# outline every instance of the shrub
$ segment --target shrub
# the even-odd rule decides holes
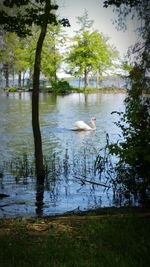
[[[15,87],[7,87],[6,86],[5,91],[10,92],[17,92],[17,88]]]
[[[71,88],[68,82],[64,80],[58,80],[60,81],[52,82],[52,89],[55,93],[59,94],[63,94],[68,93],[68,90],[69,92]]]
[[[116,167],[117,176],[116,183],[121,185],[128,191],[134,194],[139,197],[140,201],[146,201],[150,196],[150,137],[150,98],[142,95],[142,91],[144,90],[144,85],[143,80],[142,71],[139,67],[135,67],[131,73],[132,83],[132,88],[128,90],[128,96],[125,100],[126,109],[124,114],[119,114],[121,115],[120,120],[116,125],[122,130],[123,140],[109,146],[110,153],[118,156],[119,160]]]

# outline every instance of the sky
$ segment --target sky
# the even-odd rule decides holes
[[[76,22],[78,16],[82,16],[84,13],[85,8],[88,12],[89,19],[94,20],[93,28],[98,31],[101,32],[107,36],[111,38],[109,42],[115,46],[120,53],[120,57],[124,57],[126,54],[129,46],[135,43],[137,37],[135,31],[135,30],[137,26],[137,21],[135,20],[131,20],[128,22],[128,26],[126,32],[118,31],[117,30],[113,24],[112,20],[116,18],[117,15],[114,13],[112,8],[111,7],[107,8],[103,8],[103,0],[57,0],[59,7],[59,12],[61,16],[61,17],[65,17],[69,19],[71,26],[70,28],[66,30],[69,35],[73,35],[75,30],[76,30],[80,27],[79,26]]]

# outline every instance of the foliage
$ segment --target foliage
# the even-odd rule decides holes
[[[7,33],[7,34],[3,32],[1,34],[1,40],[2,44],[1,45],[0,56],[1,68],[3,73],[6,80],[6,86],[9,86],[9,76],[10,72],[12,75],[14,71],[14,50],[16,49],[16,45],[15,34]]]
[[[108,39],[101,34],[95,31],[95,32],[90,33],[86,32],[84,32],[82,36],[76,36],[74,39],[75,44],[72,47],[67,59],[70,64],[71,67],[76,67],[75,73],[79,75],[83,74],[84,70],[86,69],[88,73],[93,70],[99,69],[101,71],[108,67],[112,64],[111,59],[112,54],[107,43]]]
[[[133,66],[130,64],[129,64],[127,60],[126,60],[122,62],[122,64],[121,68],[126,72],[127,72],[128,77],[131,70],[132,72]]]
[[[150,71],[150,9],[149,0],[142,0],[144,1],[137,0],[131,1],[133,0],[106,0],[108,1],[104,1],[104,6],[107,7],[111,4],[115,9],[115,10],[118,14],[118,19],[116,22],[119,29],[126,29],[126,20],[130,15],[131,19],[136,18],[137,24],[137,31],[139,34],[137,43],[132,47],[129,49],[128,53],[133,59],[133,54],[135,60],[138,64],[142,65],[144,70],[145,70],[145,76],[148,76]]]
[[[0,24],[5,31],[11,32],[15,32],[20,37],[26,37],[27,35],[31,35],[32,29],[33,24],[40,26],[40,31],[36,46],[35,55],[33,77],[33,81],[32,104],[32,125],[34,140],[35,158],[36,172],[38,180],[43,183],[45,174],[43,160],[42,141],[39,122],[39,94],[40,76],[41,60],[41,56],[43,44],[47,31],[48,24],[58,25],[59,23],[65,26],[69,26],[69,20],[62,18],[64,19],[59,20],[56,15],[56,12],[58,8],[58,5],[54,4],[49,0],[34,0],[33,2],[29,0],[19,0],[21,1],[11,0],[7,1],[3,0],[2,10],[0,12]]]
[[[68,21],[67,19],[63,19],[57,20],[54,10],[55,12],[58,8],[58,5],[54,4],[51,3],[51,1],[43,0],[35,0],[31,2],[30,0],[8,0],[10,1],[3,0],[3,4],[0,13],[0,25],[2,25],[3,29],[8,32],[16,32],[18,36],[23,37],[30,35],[32,35],[32,27],[31,27],[33,23],[38,26],[42,27],[45,21],[45,19],[47,20],[47,24],[52,24],[56,25],[60,23],[65,26],[68,26]],[[46,3],[49,8],[45,11]],[[13,9],[13,12],[11,12],[11,9]]]
[[[14,75],[19,73],[24,74],[27,69],[29,70],[30,74],[30,79],[32,79],[34,66],[35,56],[35,51],[40,29],[38,26],[32,26],[32,36],[28,36],[24,38],[20,38],[14,33],[4,33],[3,31],[2,38],[2,48],[0,54],[1,61],[3,66],[2,67],[4,75],[5,74],[5,70],[7,66],[7,68],[9,73]],[[57,72],[64,57],[60,53],[60,45],[62,49],[63,44],[64,45],[66,38],[63,34],[61,25],[48,25],[48,32],[45,38],[42,51],[41,70],[42,74],[47,77],[50,82],[57,80]]]
[[[69,83],[67,81],[63,80],[58,80],[55,82],[54,80],[52,83],[52,89],[55,93],[59,94],[63,94],[66,93],[71,89]]]
[[[50,82],[54,80],[57,80],[57,71],[59,68],[62,61],[62,56],[60,53],[58,46],[63,45],[63,41],[64,41],[61,34],[62,34],[62,28],[58,25],[49,25],[48,27],[47,34],[44,41],[42,50],[41,63],[41,72]],[[31,79],[33,73],[35,57],[35,51],[38,38],[40,30],[39,27],[32,27],[32,33],[33,37],[29,36],[25,38],[26,42],[26,51],[27,59],[29,66]]]
[[[8,33],[2,32],[1,39],[2,40],[1,51],[0,55],[1,61],[1,67],[6,80],[7,79],[8,79],[8,81],[6,81],[7,86],[9,85],[9,76],[12,75],[13,77],[17,74],[25,74],[26,70],[28,69],[30,65],[29,64],[28,57],[29,44],[27,40],[19,37],[14,33]],[[7,72],[7,76],[6,74]]]
[[[88,76],[90,73],[98,71],[100,73],[104,71],[106,69],[113,65],[112,60],[118,56],[116,49],[108,44],[108,38],[103,35],[104,34],[97,32],[99,31],[94,31],[90,32],[90,27],[87,31],[87,25],[91,25],[91,21],[90,23],[88,19],[87,13],[83,16],[82,20],[79,16],[78,18],[78,22],[81,23],[81,28],[76,34],[72,41],[73,41],[73,45],[72,45],[68,54],[66,60],[69,64],[70,68],[70,72],[80,77],[83,75],[84,77],[84,84],[85,88],[87,87],[88,83]]]
[[[94,21],[89,19],[87,10],[85,9],[83,14],[80,18],[80,16],[77,17],[77,23],[78,23],[80,27],[79,31],[77,31],[78,35],[80,33],[82,34],[84,32],[90,32],[88,31],[92,28]]]
[[[15,87],[6,87],[4,90],[7,92],[17,92],[17,88]]]
[[[149,97],[143,96],[141,95],[142,87],[142,73],[139,67],[135,67],[131,73],[132,79],[132,89],[128,91],[128,97],[125,99],[126,111],[124,114],[118,114],[121,115],[120,120],[117,124],[122,131],[123,140],[115,144],[111,144],[109,147],[110,149],[110,153],[117,155],[119,158],[116,168],[117,176],[116,182],[125,187],[125,189],[139,197],[141,201],[145,201],[147,197],[150,197],[150,138],[150,101]]]
[[[104,6],[113,5],[117,7],[118,15],[118,22],[121,29],[123,26],[122,22],[125,23],[125,18],[130,14],[135,16],[134,12],[136,12],[136,16],[142,22],[142,26],[138,29],[143,39],[135,45],[130,52],[134,53],[134,66],[130,71],[131,88],[128,91],[128,95],[125,101],[125,105],[126,109],[124,114],[117,113],[121,116],[117,125],[122,131],[122,140],[109,146],[110,153],[118,156],[118,162],[115,169],[117,174],[116,185],[121,187],[119,188],[127,194],[133,193],[141,202],[145,202],[145,204],[149,204],[150,196],[150,170],[149,168],[150,162],[150,99],[148,96],[144,96],[143,93],[146,89],[148,92],[149,85],[150,57],[150,15],[148,1],[139,1],[137,0],[133,1],[123,0],[121,1],[115,0],[104,1]]]
[[[48,32],[45,39],[43,46],[42,54],[41,69],[41,70],[45,77],[47,77],[50,82],[56,82],[58,78],[57,77],[57,72],[63,60],[63,56],[61,52],[62,48],[65,44],[66,40],[65,32],[64,34],[62,28],[60,25],[49,25],[48,28]]]
[[[16,46],[17,46],[14,52],[14,56],[15,60],[14,61],[17,74],[18,72],[22,72],[27,70],[29,66],[29,64],[27,60],[27,53],[28,49],[27,44],[25,39],[21,39],[16,36],[15,40],[16,42]]]

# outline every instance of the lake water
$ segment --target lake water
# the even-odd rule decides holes
[[[99,177],[94,175],[94,163],[100,149],[106,145],[106,134],[109,134],[110,141],[115,141],[119,139],[119,128],[113,123],[118,120],[118,115],[110,113],[113,111],[124,111],[124,105],[125,93],[115,94],[111,93],[107,94],[100,93],[94,94],[73,93],[65,96],[55,96],[51,94],[44,94],[40,93],[40,121],[44,155],[47,160],[49,170],[49,174],[45,182],[41,213],[42,216],[53,214],[58,214],[76,209],[83,210],[89,209],[101,206],[110,206],[114,205],[111,189],[108,194],[102,186],[94,186],[89,183],[82,184],[80,179],[84,179],[98,181]],[[21,160],[24,154],[24,160],[27,156],[29,162],[33,162],[33,141],[31,121],[31,93],[27,92],[21,93],[11,93],[7,96],[5,92],[0,92],[0,99],[0,193],[8,194],[9,196],[0,200],[0,217],[28,217],[37,215],[36,199],[37,193],[36,179],[30,173],[22,174],[17,170],[24,164]],[[83,120],[89,124],[91,116],[96,116],[97,122],[97,130],[92,132],[75,132],[70,130],[76,120]],[[8,167],[10,163],[12,168]]]

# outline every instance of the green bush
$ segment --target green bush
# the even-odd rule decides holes
[[[66,80],[59,80],[55,82],[52,82],[52,88],[53,92],[57,93],[58,94],[63,94],[68,93],[68,90],[69,92],[71,88],[69,84]]]
[[[130,73],[130,77],[132,82],[132,87],[126,91],[128,94],[125,100],[125,112],[119,112],[115,111],[111,113],[117,113],[120,117],[119,121],[115,124],[121,129],[122,137],[116,143],[109,143],[109,137],[107,133],[107,143],[105,149],[100,151],[95,163],[95,170],[99,175],[99,176],[104,178],[107,186],[112,186],[114,191],[114,200],[119,200],[119,203],[129,203],[135,204],[134,200],[137,200],[140,204],[148,206],[150,205],[150,134],[150,97],[143,94],[145,87],[145,77],[142,68],[136,65]]]
[[[121,115],[120,120],[117,125],[122,131],[123,140],[115,144],[111,144],[109,147],[111,154],[115,154],[119,157],[119,161],[116,167],[117,176],[116,183],[121,185],[122,188],[124,188],[125,192],[130,192],[139,198],[140,202],[149,202],[150,194],[150,134],[150,98],[143,95],[143,91],[145,87],[142,70],[140,67],[135,66],[130,74],[132,81],[132,88],[128,90],[128,95],[125,101],[126,109],[124,114],[119,114]]]
[[[7,87],[6,86],[5,91],[10,92],[17,92],[17,88],[15,87]]]

